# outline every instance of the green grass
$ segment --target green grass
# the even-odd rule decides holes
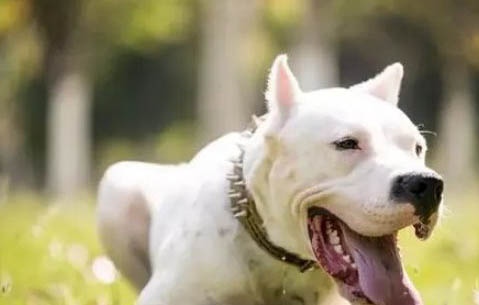
[[[49,204],[45,200],[33,195],[14,196],[6,202],[0,204],[0,305],[13,305],[22,304],[33,305],[54,304],[71,305],[96,304],[100,305],[117,304],[134,304],[135,292],[120,276],[110,285],[97,279],[92,271],[92,264],[95,259],[103,255],[95,230],[94,215],[94,205],[91,199],[74,201],[68,204]],[[449,209],[430,241],[422,242],[417,240],[410,229],[404,230],[400,238],[404,263],[411,277],[428,305],[474,305],[473,296],[475,289],[479,289],[479,207],[475,196],[449,204]]]
[[[411,230],[404,230],[401,236],[402,253],[404,257],[403,261],[411,278],[416,285],[424,299],[426,304],[437,305],[462,305],[479,304],[479,299],[474,300],[474,295],[479,289],[479,211],[478,196],[469,196],[471,197],[449,201],[444,216],[430,239],[426,242],[418,241]]]
[[[113,304],[134,304],[135,293],[123,279],[119,278],[112,283],[105,283],[97,279],[92,271],[92,264],[96,258],[103,254],[96,235],[92,200],[69,203],[65,205],[55,204],[48,205],[45,201],[32,196],[14,198],[0,205],[0,305],[9,305],[26,304],[30,305],[57,304],[67,305],[100,304],[104,305]]]

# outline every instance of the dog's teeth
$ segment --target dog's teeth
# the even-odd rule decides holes
[[[233,193],[229,194],[229,197],[232,198],[240,198],[241,196],[241,194],[239,193]]]
[[[343,255],[343,260],[347,262],[347,263],[351,263],[351,257],[350,256],[346,254],[347,255]]]
[[[343,250],[341,245],[338,245],[334,246],[334,248],[335,252],[339,254],[343,254]]]
[[[338,236],[338,232],[336,230],[332,230],[332,231],[331,235],[337,237]]]
[[[330,243],[334,245],[338,245],[340,241],[339,237],[334,235],[330,235],[329,237],[330,241]]]
[[[242,180],[240,181],[239,181],[232,183],[236,186],[245,186],[245,182]]]
[[[352,263],[351,266],[353,269],[357,269],[357,265],[354,263]]]

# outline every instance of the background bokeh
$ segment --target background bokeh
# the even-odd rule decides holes
[[[341,85],[348,86],[373,76],[388,64],[399,61],[406,67],[399,105],[424,132],[429,143],[428,162],[445,177],[447,211],[431,242],[417,242],[409,232],[405,232],[401,240],[406,267],[428,304],[479,305],[479,236],[477,180],[478,144],[476,140],[479,94],[479,0],[384,0],[380,1],[308,0],[0,0],[0,304],[132,304],[135,293],[104,257],[96,237],[94,219],[94,197],[96,185],[106,167],[118,160],[131,159],[155,162],[179,162],[188,160],[201,145],[228,131],[243,129],[252,113],[261,114],[265,111],[263,95],[269,66],[278,53],[288,53],[291,67],[305,90]]]

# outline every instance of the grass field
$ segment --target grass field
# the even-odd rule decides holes
[[[42,305],[46,304],[83,305],[134,304],[135,294],[125,281],[112,272],[111,266],[102,257],[102,251],[96,236],[92,200],[79,201],[68,205],[47,205],[45,201],[39,200],[32,196],[22,196],[12,199],[0,206],[0,305]]]
[[[11,198],[0,204],[0,305],[41,305],[45,304],[84,305],[134,304],[135,293],[121,277],[117,275],[104,257],[95,232],[94,217],[94,206],[92,200],[77,200],[73,203],[64,205],[53,205],[33,195],[24,195]],[[479,222],[477,218],[479,207],[475,197],[449,203],[449,210],[432,238],[427,243],[416,240],[410,229],[404,230],[401,236],[401,246],[405,264],[410,276],[420,291],[427,305],[467,305],[474,304],[474,291],[479,288]]]

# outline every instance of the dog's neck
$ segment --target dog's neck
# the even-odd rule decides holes
[[[264,250],[273,257],[285,263],[298,267],[301,272],[317,267],[316,261],[303,258],[296,253],[287,250],[271,241],[269,237],[262,218],[258,212],[254,198],[248,188],[244,173],[244,166],[245,145],[250,144],[255,145],[247,142],[254,142],[253,136],[260,124],[265,118],[260,119],[253,117],[254,123],[252,127],[247,130],[242,134],[244,142],[238,144],[241,152],[237,159],[232,160],[234,166],[231,173],[229,173],[227,177],[230,182],[230,188],[229,193],[231,204],[231,209],[234,215],[242,224],[256,243]],[[257,170],[261,171],[261,168],[269,162],[265,164],[258,164]],[[263,155],[258,161],[262,160],[266,161]],[[254,181],[253,178],[248,181]],[[263,198],[265,196],[256,196]]]

